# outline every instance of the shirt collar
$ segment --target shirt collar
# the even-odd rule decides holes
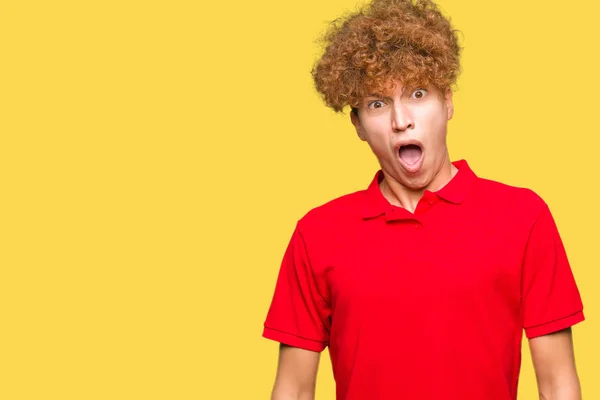
[[[462,203],[478,178],[469,166],[466,160],[459,160],[452,163],[458,170],[454,177],[443,187],[434,193],[443,199],[451,203],[458,204]],[[381,192],[379,185],[383,177],[383,173],[380,169],[375,175],[365,193],[363,212],[363,218],[373,218],[385,213],[391,209],[391,205]]]

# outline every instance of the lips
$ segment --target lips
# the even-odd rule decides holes
[[[411,173],[415,173],[419,171],[422,165],[423,161],[423,148],[421,144],[417,142],[408,142],[402,143],[397,147],[397,152],[400,163],[404,169]]]

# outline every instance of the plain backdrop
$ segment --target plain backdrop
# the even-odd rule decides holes
[[[353,0],[255,1],[211,2],[187,1],[4,1],[0,6],[0,399],[267,399],[274,380],[278,344],[261,338],[262,326],[270,302],[280,262],[296,221],[314,206],[368,185],[378,166],[366,144],[357,139],[347,116],[326,109],[312,87],[310,70],[320,51],[315,41],[331,20],[357,6]],[[441,0],[441,6],[462,33],[463,69],[455,96],[455,117],[448,128],[451,159],[466,159],[478,175],[534,190],[548,202],[561,232],[584,302],[587,321],[574,328],[577,361],[586,400],[600,398],[598,374],[599,241],[598,180],[599,111],[598,2],[589,0],[569,3],[537,0],[490,2]],[[334,383],[326,350],[318,376],[317,399],[334,399]],[[521,399],[538,398],[526,344],[520,386]]]

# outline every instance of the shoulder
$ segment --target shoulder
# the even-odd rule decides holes
[[[333,199],[325,203],[311,209],[302,216],[298,222],[299,229],[304,232],[319,231],[330,231],[343,229],[343,227],[356,221],[360,218],[363,205],[365,200],[366,190],[355,191]]]
[[[538,215],[548,207],[543,198],[536,192],[530,188],[516,186],[501,182],[485,178],[479,178],[477,184],[474,197],[483,204],[488,205],[501,214],[510,214],[535,220]]]

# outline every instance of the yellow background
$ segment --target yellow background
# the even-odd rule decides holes
[[[297,219],[314,206],[368,184],[378,166],[366,145],[357,139],[347,118],[324,107],[312,87],[309,71],[319,50],[314,41],[330,20],[355,6],[354,0],[254,1],[214,2],[184,1],[4,1],[0,2],[0,388],[0,399],[268,399],[276,367],[277,345],[260,337],[281,257]],[[463,34],[464,58],[449,139],[452,159],[465,158],[479,175],[535,190],[549,203],[561,231],[585,303],[587,321],[575,328],[577,361],[586,400],[600,398],[597,364],[599,335],[598,174],[599,117],[598,2],[589,0],[575,3],[512,0],[489,2],[442,0],[441,4]],[[324,352],[317,391],[318,400],[335,398],[328,354]],[[520,399],[537,398],[528,350],[525,346]]]

